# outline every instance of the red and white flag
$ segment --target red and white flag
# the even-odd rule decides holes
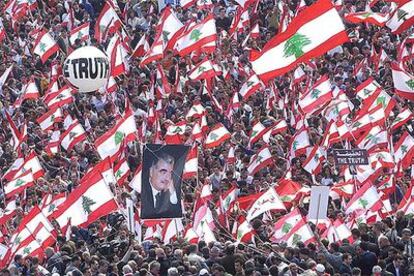
[[[157,27],[157,31],[161,33],[162,39],[164,45],[163,50],[170,49],[175,45],[178,38],[184,30],[184,26],[180,20],[177,17],[173,9],[172,10],[170,6],[166,6],[162,12],[159,23]]]
[[[95,146],[101,158],[104,159],[109,156],[111,158],[116,155],[119,151],[121,147],[122,143],[127,143],[135,140],[137,130],[134,116],[131,112],[127,112],[127,114],[117,122],[115,126],[103,135],[96,139]]]
[[[414,101],[414,76],[405,71],[396,64],[394,62],[391,66],[394,85],[394,91],[400,96],[411,101]],[[413,2],[414,5],[414,1],[410,1]]]
[[[392,123],[391,128],[393,131],[406,124],[408,121],[413,119],[414,118],[414,114],[407,108],[405,108],[397,114]]]
[[[237,240],[237,241],[245,243],[250,243],[254,242],[254,239],[255,231],[249,222],[242,216],[240,216],[237,222],[235,222],[234,228],[236,228],[237,229],[235,235],[234,235]]]
[[[265,146],[264,146],[253,156],[252,156],[249,164],[247,168],[249,175],[254,175],[259,171],[264,168],[272,164],[273,164],[273,160],[269,147]]]
[[[4,185],[4,191],[7,198],[9,198],[24,191],[25,189],[34,185],[35,184],[32,172],[30,170],[15,178],[9,182]]]
[[[411,161],[414,153],[414,139],[408,132],[404,132],[394,146],[394,159],[397,165],[399,162],[403,169],[407,168],[411,165]]]
[[[122,24],[120,19],[115,10],[108,2],[106,2],[96,22],[95,27],[95,37],[100,43],[104,41],[109,33],[114,33],[121,25]]]
[[[263,136],[269,129],[263,126],[263,124],[259,121],[257,121],[253,126],[250,135],[249,143],[250,147],[252,145],[261,139]]]
[[[216,26],[214,17],[212,15],[207,17],[202,21],[200,23],[196,24],[182,34],[182,36],[178,39],[175,47],[181,56],[185,56],[190,53],[194,51],[199,49],[207,44],[215,42],[217,37],[216,30]]]
[[[186,160],[184,167],[182,179],[188,179],[197,175],[198,171],[198,152],[197,145],[195,142],[194,144],[187,155]]]
[[[378,13],[373,12],[370,10],[366,10],[368,11],[362,11],[358,12],[350,13],[344,16],[345,19],[350,22],[355,24],[362,23],[368,23],[381,27],[383,27],[385,24],[389,19],[389,18],[388,14]]]
[[[274,232],[272,235],[270,239],[274,242],[279,243],[287,240],[287,236],[291,231],[299,222],[303,220],[303,218],[299,210],[300,209],[295,208],[295,209],[278,219],[276,223],[274,224],[273,229],[274,227]]]
[[[44,99],[45,104],[50,108],[48,109],[54,109],[57,107],[61,107],[65,105],[73,102],[72,90],[73,89],[66,85],[60,89],[56,92],[47,94]]]
[[[124,158],[122,158],[122,159],[118,161],[117,165],[115,165],[113,169],[114,175],[116,180],[119,185],[123,185],[127,179],[128,175],[129,177],[130,169],[127,160]]]
[[[405,30],[411,27],[414,23],[414,1],[410,0],[400,0],[402,1],[398,1],[398,7],[393,13],[390,19],[386,24],[387,27],[391,29],[391,32],[395,34],[399,34]]]
[[[239,92],[242,97],[242,99],[246,101],[246,100],[258,90],[263,87],[264,87],[264,85],[261,80],[260,80],[256,74],[252,74],[242,86]]]
[[[213,148],[223,144],[226,141],[231,138],[231,134],[230,133],[223,124],[219,123],[217,123],[211,130],[207,137],[205,141],[205,148]]]
[[[145,53],[149,52],[150,48],[150,46],[148,42],[147,36],[145,33],[140,39],[132,53],[131,57],[135,57],[136,58],[141,57],[145,55]]]
[[[42,63],[44,63],[54,54],[59,51],[59,47],[57,43],[49,33],[45,31],[41,31],[38,35],[36,40],[34,44],[33,53],[37,55],[41,58]]]
[[[77,27],[70,31],[69,40],[69,41],[71,45],[75,45],[76,40],[83,41],[88,41],[89,39],[89,35],[90,23],[88,22]]]
[[[322,150],[318,145],[315,145],[310,153],[303,163],[302,167],[311,174],[316,175],[320,173],[322,168],[322,165],[325,159],[325,155]]]
[[[63,228],[67,226],[69,219],[72,226],[86,227],[86,226],[102,217],[107,215],[119,209],[118,206],[110,189],[103,178],[101,174],[95,174],[90,177],[82,181],[79,187],[72,191],[68,196],[65,202],[59,206],[58,210],[51,215],[51,217],[55,218],[59,225]]]
[[[266,81],[294,69],[298,63],[303,62],[322,55],[331,49],[349,40],[341,18],[330,0],[320,0],[305,9],[290,23],[285,31],[277,35],[267,43],[259,54],[251,55],[250,60],[254,71],[261,79]]]
[[[127,53],[125,49],[122,45],[122,43],[121,39],[118,34],[115,34],[110,40],[107,47],[106,52],[107,55],[110,59],[110,75],[114,78],[126,72],[127,70],[126,60],[127,58]]]
[[[79,143],[86,139],[87,135],[87,134],[82,126],[78,121],[79,120],[74,120],[66,131],[61,135],[61,139],[60,143],[63,148],[67,151],[71,151],[74,146]]]
[[[37,122],[40,126],[43,131],[46,131],[52,129],[55,122],[61,122],[63,119],[63,115],[62,110],[58,107],[55,109],[53,109],[44,114],[40,117],[37,120]]]
[[[280,199],[275,190],[274,187],[271,187],[256,200],[253,203],[249,208],[246,215],[246,219],[247,221],[251,221],[255,218],[269,211],[286,211],[286,207]]]
[[[131,188],[138,193],[141,193],[141,189],[142,169],[142,165],[139,165],[136,170],[133,178],[128,184],[130,188]]]
[[[376,187],[371,183],[367,182],[362,188],[358,189],[346,206],[345,209],[346,214],[349,214],[357,210],[370,210],[374,211],[379,210],[382,206],[382,201]]]
[[[188,72],[188,78],[192,80],[199,80],[204,79],[209,80],[216,76],[216,71],[215,71],[212,63],[209,59],[205,58],[205,59],[195,66],[192,70]]]
[[[322,108],[328,103],[332,100],[333,96],[330,81],[328,76],[324,76],[319,80],[310,88],[308,92],[299,99],[299,105],[302,110],[305,114],[313,114]]]

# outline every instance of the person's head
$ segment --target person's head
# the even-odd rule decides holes
[[[178,276],[179,274],[178,269],[176,267],[172,267],[170,268],[169,268],[167,272],[168,274],[168,276]]]
[[[397,255],[396,257],[395,255],[393,262],[395,267],[397,268],[401,268],[403,265],[403,257],[401,255]]]
[[[127,264],[128,265],[124,265],[122,269],[122,271],[124,275],[127,274],[132,274],[133,272],[132,268]]]
[[[404,228],[402,231],[402,240],[408,240],[406,241],[410,240],[411,236],[411,230],[408,228]]]
[[[241,273],[243,270],[243,264],[244,262],[240,259],[236,259],[234,264],[235,270],[237,273]]]
[[[372,275],[375,276],[379,276],[381,275],[382,269],[380,266],[377,265],[373,267],[372,270]]]
[[[16,254],[14,258],[14,262],[21,265],[23,264],[24,260],[22,256],[23,255],[17,254]]]
[[[352,276],[361,276],[361,269],[356,267],[357,268],[353,268],[352,271]]]
[[[80,268],[81,264],[81,259],[78,255],[74,255],[71,260],[72,263],[75,267]]]
[[[150,263],[149,266],[150,273],[152,273],[154,275],[160,275],[160,263],[156,261],[154,261]]]
[[[352,255],[348,253],[344,253],[342,256],[342,259],[345,264],[350,265],[351,265],[352,261]]]
[[[317,275],[324,275],[325,271],[325,266],[322,264],[317,264],[315,268],[315,273],[316,271]]]
[[[45,254],[47,258],[49,258],[53,256],[54,254],[54,249],[50,247],[49,247],[45,249]]]
[[[158,154],[151,167],[149,173],[149,179],[152,187],[158,191],[164,191],[168,190],[173,180],[172,177],[174,166],[174,162],[175,162],[173,157],[169,155],[164,153]]]

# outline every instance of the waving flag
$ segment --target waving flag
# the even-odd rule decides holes
[[[295,68],[298,63],[306,61],[312,58],[320,56],[324,54],[329,50],[348,41],[348,37],[341,19],[330,0],[321,0],[303,10],[288,26],[287,30],[277,35],[267,43],[259,54],[251,56],[251,62],[253,69],[260,78],[266,81],[283,74]]]
[[[121,21],[119,17],[113,7],[107,2],[106,2],[97,20],[96,19],[95,30],[95,38],[99,41],[97,42],[102,42],[105,40],[108,33],[114,33],[121,25]]]
[[[406,124],[408,121],[413,119],[414,118],[414,114],[407,108],[405,108],[397,114],[392,123],[391,128],[393,131]]]
[[[376,187],[372,183],[368,182],[362,188],[358,189],[354,195],[348,203],[345,209],[346,214],[349,214],[355,211],[360,209],[364,210],[368,210],[370,209],[374,211],[378,210],[382,207],[381,198]]]
[[[33,53],[39,56],[40,56],[42,63],[44,63],[54,54],[59,51],[59,47],[55,40],[53,38],[49,33],[45,31],[41,31],[38,35],[36,40],[34,44]]]
[[[295,209],[280,218],[279,219],[274,225],[274,232],[271,238],[270,239],[274,242],[280,242],[285,241],[287,240],[286,236],[290,233],[294,226],[298,224],[301,220],[303,220],[302,216],[300,212],[296,207]]]
[[[381,27],[383,27],[388,20],[389,20],[389,16],[386,14],[372,12],[371,10],[367,10],[369,11],[364,11],[346,14],[344,18],[348,21],[352,23],[358,24],[359,23],[368,23]]]
[[[251,158],[250,162],[247,168],[249,175],[254,175],[262,169],[272,164],[273,164],[273,159],[270,151],[268,147],[264,146],[260,149],[259,149],[257,153],[252,157]]]
[[[404,168],[408,168],[411,163],[412,158],[414,153],[414,139],[408,132],[404,132],[394,146],[394,158],[396,163],[400,163],[403,169]]]
[[[198,171],[198,150],[197,145],[198,144],[194,143],[186,158],[186,161],[184,167],[182,179],[188,179],[197,175]]]
[[[208,148],[213,148],[223,144],[224,142],[228,140],[231,136],[230,132],[226,129],[224,125],[220,123],[218,123],[212,128],[205,141],[205,147]]]
[[[184,56],[190,53],[195,50],[197,50],[203,46],[213,42],[215,42],[217,36],[216,32],[216,28],[215,21],[214,17],[212,15],[207,17],[199,23],[193,26],[188,30],[184,32],[182,36],[178,39],[176,44],[176,48],[180,56]]]
[[[246,215],[246,219],[247,221],[251,221],[255,218],[269,211],[286,211],[286,208],[282,201],[279,198],[274,188],[272,187],[271,187],[263,194],[256,200],[253,203],[249,208],[247,213]]]
[[[70,31],[69,40],[71,45],[75,45],[76,40],[83,41],[87,41],[89,38],[89,33],[90,23],[88,22],[77,27]]]
[[[40,117],[37,119],[37,123],[40,125],[41,129],[45,131],[50,129],[53,127],[54,123],[59,122],[63,120],[63,115],[62,111],[59,107],[55,109],[53,109],[44,114]]]
[[[61,143],[62,147],[67,151],[70,151],[75,145],[81,142],[86,139],[87,135],[84,129],[80,123],[76,120],[72,122],[72,123],[69,127],[61,136]]]
[[[212,62],[208,59],[206,58],[198,64],[190,71],[187,73],[189,79],[194,80],[206,79],[209,80],[215,76],[216,76],[216,72],[215,71]]]
[[[32,172],[30,170],[17,177],[6,184],[4,186],[4,191],[7,198],[9,198],[16,194],[18,194],[25,190],[25,189],[34,185],[34,181]]]
[[[239,92],[242,97],[242,99],[246,101],[246,100],[258,90],[262,87],[264,87],[264,85],[259,79],[256,74],[252,74],[242,86]]]
[[[391,67],[392,71],[392,75],[394,83],[394,88],[396,93],[400,96],[409,100],[414,101],[414,77],[394,63]]]
[[[324,76],[313,85],[308,92],[299,99],[299,105],[305,114],[312,114],[324,107],[328,103],[332,100],[333,96],[330,82],[328,76]]]
[[[397,9],[394,12],[390,19],[386,24],[387,27],[391,29],[391,32],[395,34],[399,34],[405,30],[411,27],[414,23],[414,1],[412,0],[401,0],[403,1],[399,1],[399,5]]]

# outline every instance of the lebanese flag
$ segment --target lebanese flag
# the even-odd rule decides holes
[[[354,181],[350,180],[351,181],[339,182],[334,184],[331,190],[331,192],[333,192],[342,197],[347,198],[351,198],[354,193],[354,187],[355,189]]]
[[[382,105],[384,112],[385,116],[388,117],[397,103],[396,102],[389,94],[381,89],[379,89],[376,91],[371,95],[363,101],[363,105],[362,109],[365,109],[370,111],[374,109],[379,105]]]
[[[139,165],[136,170],[134,176],[130,182],[128,184],[130,188],[131,188],[138,193],[141,193],[141,186],[142,186],[141,182],[142,176],[142,165]]]
[[[394,85],[394,91],[400,96],[411,101],[414,101],[414,76],[411,75],[407,72],[400,68],[397,64],[393,63],[391,66]],[[414,1],[412,1],[413,3],[414,5]]]
[[[182,179],[188,179],[197,175],[198,171],[198,152],[197,145],[195,142],[191,149],[187,155],[186,160],[184,167]]]
[[[311,146],[309,137],[308,132],[306,128],[303,127],[299,130],[298,130],[292,138],[290,146],[290,153],[291,157],[294,157],[305,153],[307,147]]]
[[[302,219],[302,220],[298,222],[286,236],[285,240],[288,246],[294,247],[295,246],[300,242],[301,242],[306,245],[305,246],[312,242],[316,242],[316,238],[314,235],[312,230],[308,224],[307,223],[305,219]]]
[[[316,175],[320,173],[322,168],[322,165],[325,159],[326,159],[321,149],[318,145],[315,145],[305,161],[304,161],[302,166],[305,170],[311,174]]]
[[[414,152],[414,139],[409,133],[405,131],[401,136],[394,146],[394,156],[395,162],[396,164],[401,163],[401,165],[403,169],[408,168],[411,164],[412,159]]]
[[[103,178],[101,174],[95,174],[81,182],[80,186],[70,193],[65,201],[51,217],[55,218],[58,224],[63,228],[67,226],[69,219],[72,226],[86,227],[87,226],[101,217],[109,214],[119,209],[118,206],[110,189]]]
[[[102,175],[105,181],[108,185],[111,183],[115,184],[117,182],[112,168],[112,164],[109,157],[104,159],[97,164],[91,168],[89,168],[86,174],[82,177],[81,181],[83,181],[94,176],[95,174],[99,174]]]
[[[372,12],[371,10],[367,10],[367,11],[356,12],[354,13],[350,13],[344,16],[345,19],[350,22],[355,24],[362,23],[368,23],[381,27],[383,27],[385,24],[389,19],[389,18],[388,14],[378,13]]]
[[[36,120],[37,122],[40,126],[43,131],[46,131],[52,129],[55,122],[61,122],[63,119],[63,115],[62,110],[58,107],[55,109],[53,109],[44,114]]]
[[[162,232],[162,240],[164,244],[170,244],[172,241],[177,240],[177,237],[181,236],[184,230],[184,227],[182,223],[182,219],[180,218],[177,218],[173,219],[169,219],[165,221]]]
[[[333,97],[333,95],[330,82],[329,77],[325,75],[312,86],[306,94],[302,96],[299,100],[299,105],[302,110],[305,114],[313,114],[317,111],[321,109],[325,105],[331,101]]]
[[[363,186],[357,190],[345,208],[345,214],[349,214],[359,209],[376,211],[382,207],[382,201],[376,187],[372,183],[368,182]]]
[[[121,39],[118,34],[115,34],[110,40],[106,49],[106,53],[107,55],[110,59],[110,73],[113,78],[114,78],[126,72],[126,68],[127,68],[124,63],[125,63],[127,58],[127,54],[123,46],[122,45]]]
[[[162,12],[159,23],[157,27],[158,29],[157,31],[161,33],[164,46],[164,50],[172,48],[175,44],[178,38],[184,30],[184,26],[180,20],[177,17],[175,13],[170,6],[166,6]]]
[[[263,87],[264,87],[264,85],[261,80],[260,80],[256,74],[252,74],[242,86],[239,92],[242,97],[242,99],[246,101],[246,100],[258,90]]]
[[[88,22],[77,27],[70,31],[69,40],[69,41],[71,45],[75,45],[76,40],[78,39],[81,41],[86,41],[89,39],[89,35],[90,23]]]
[[[69,127],[61,136],[60,145],[67,151],[71,151],[74,146],[79,143],[86,139],[87,135],[83,127],[82,126],[78,121],[79,120],[74,120]]]
[[[131,112],[127,112],[124,117],[119,120],[114,127],[101,136],[95,140],[95,146],[101,158],[104,159],[109,156],[111,158],[116,155],[119,151],[121,147],[122,143],[128,143],[135,140],[137,130],[134,116]]]
[[[223,124],[219,123],[217,123],[211,130],[207,137],[205,141],[205,148],[207,149],[216,147],[223,144],[226,141],[231,138],[231,134],[230,133]]]
[[[15,195],[20,193],[26,189],[34,185],[35,184],[32,172],[30,170],[15,178],[9,182],[4,185],[4,192],[7,198],[9,198]]]
[[[181,144],[182,142],[181,134],[182,135],[184,135],[187,122],[184,120],[182,121],[175,123],[177,124],[172,124],[167,127],[167,131],[165,135],[164,139],[167,144]]]
[[[299,210],[300,209],[295,208],[294,210],[290,212],[278,219],[276,223],[273,225],[274,231],[274,232],[270,238],[270,240],[276,243],[279,243],[287,240],[287,236],[291,231],[299,222],[303,220],[302,216]]]
[[[368,79],[359,85],[356,89],[356,95],[363,100],[367,99],[377,91],[383,88],[377,83],[373,77],[369,77]]]
[[[53,226],[46,216],[43,214],[38,206],[34,206],[27,215],[24,216],[15,232],[10,239],[10,248],[11,258],[16,255],[19,254],[26,256],[43,256],[43,249],[50,246],[56,242],[57,233]]]
[[[196,4],[197,0],[181,0],[178,2],[179,4],[182,8],[183,9],[187,9]]]
[[[73,101],[72,90],[73,89],[66,85],[60,89],[56,92],[47,94],[45,98],[44,99],[45,104],[47,105],[49,109],[55,109],[56,107],[60,107],[66,104],[72,103]]]
[[[413,186],[410,186],[407,190],[404,196],[397,209],[398,210],[402,210],[406,216],[407,215],[414,214],[414,191]]]
[[[189,79],[194,80],[199,80],[204,79],[209,80],[216,76],[216,73],[214,69],[213,65],[210,60],[206,57],[205,59],[198,64],[187,74]]]
[[[127,179],[128,175],[129,177],[130,170],[129,166],[125,158],[122,158],[122,159],[118,161],[117,165],[115,165],[113,169],[115,178],[117,182],[119,185],[123,185]]]
[[[21,143],[22,139],[22,134],[19,130],[15,124],[13,120],[7,111],[5,113],[9,128],[11,132],[12,136],[10,144],[13,148],[15,150],[17,150],[19,147]]]
[[[354,119],[354,123],[352,125],[352,131],[353,135],[355,138],[359,137],[360,133],[368,130],[375,126],[384,126],[385,122],[385,114],[382,105],[378,105],[378,106],[371,110],[372,111],[367,112],[366,109],[361,109],[355,117]]]
[[[403,32],[405,30],[411,27],[414,23],[414,1],[412,0],[403,0],[399,1],[397,10],[394,11],[393,14],[390,19],[386,24],[387,27],[390,28],[392,33],[395,34],[399,34]]]
[[[26,85],[22,94],[20,97],[21,101],[23,101],[27,99],[38,99],[40,94],[38,88],[36,84],[33,76],[32,76],[29,81]]]
[[[147,37],[147,34],[144,34],[140,39],[132,53],[131,57],[139,58],[145,55],[145,53],[149,52],[150,48]]]
[[[304,62],[324,54],[328,51],[348,41],[349,39],[341,18],[330,0],[320,0],[303,10],[300,14],[292,20],[285,31],[277,35],[266,44],[261,52],[256,54],[251,54],[250,58],[253,70],[262,80],[267,81],[275,77],[286,73],[294,69],[300,62]]]
[[[388,133],[387,131],[382,129],[378,126],[374,126],[371,130],[360,137],[356,142],[357,147],[361,149],[365,149],[369,151],[374,149],[377,148],[388,148],[389,145],[388,140]]]
[[[273,161],[271,153],[268,146],[263,146],[251,159],[249,164],[247,168],[248,173],[253,176],[254,175],[259,171],[264,168],[274,163],[273,162]]]
[[[251,221],[257,217],[269,211],[286,211],[285,205],[283,203],[280,199],[275,190],[274,187],[271,187],[256,200],[253,203],[249,208],[246,215],[246,219],[247,221]]]
[[[49,59],[49,57],[59,51],[59,47],[58,45],[51,35],[47,32],[43,30],[38,35],[35,42],[34,43],[33,53],[39,56],[40,56],[41,60],[43,64]]]
[[[53,213],[58,207],[66,201],[66,197],[65,193],[62,193],[54,195],[50,194],[49,195],[48,200],[50,197],[50,201],[43,204],[42,203],[41,209],[43,214],[47,217]]]
[[[0,21],[0,43],[6,36],[6,31],[3,24],[1,20]]]
[[[32,172],[34,180],[35,180],[44,175],[44,171],[37,156],[33,150],[26,158],[19,158],[15,160],[15,161],[9,169],[4,173],[3,178],[9,181],[14,178],[16,178],[22,175],[28,171],[30,170]]]
[[[262,138],[263,136],[269,129],[263,126],[263,124],[259,121],[257,121],[253,126],[250,135],[249,145],[252,145]]]
[[[202,115],[205,114],[206,111],[202,104],[198,101],[194,101],[193,104],[193,105],[187,113],[185,118],[188,120],[188,119],[193,117],[196,118],[201,118]]]
[[[160,34],[155,38],[153,43],[148,51],[146,51],[145,55],[142,59],[140,63],[141,68],[142,67],[154,61],[155,61],[159,60],[163,58],[163,43],[161,34]]]
[[[104,41],[106,38],[107,34],[112,33],[114,33],[121,25],[122,24],[120,19],[113,7],[107,2],[106,2],[96,22],[95,27],[95,37],[100,43]]]
[[[394,119],[391,126],[391,130],[395,131],[395,130],[404,125],[410,120],[412,120],[414,117],[413,113],[407,108],[405,108],[397,114],[397,115]]]
[[[232,208],[237,199],[238,194],[238,190],[235,186],[232,187],[222,195],[220,196],[220,200],[222,200],[222,206],[221,204],[223,214],[225,214],[229,212]]]
[[[192,225],[190,224],[189,223],[185,229],[184,228],[184,233],[183,237],[188,243],[193,244],[198,244],[199,240],[199,237],[195,231]]]
[[[277,135],[279,133],[286,131],[288,128],[287,122],[283,119],[281,119],[272,126],[270,130],[268,129],[266,133],[263,136],[263,141],[266,141],[264,142],[269,143],[270,141],[270,137],[273,136]]]
[[[199,49],[207,44],[211,43],[215,43],[217,38],[216,29],[215,18],[211,15],[205,18],[204,20],[197,24],[196,24],[183,33],[181,37],[177,40],[176,47],[175,47],[180,55],[181,56],[185,56],[194,51]]]
[[[247,220],[242,216],[240,216],[238,220],[238,221],[235,222],[235,226],[233,227],[237,227],[236,234],[234,235],[237,240],[237,241],[245,243],[250,243],[254,242],[254,239],[255,231],[251,225],[248,220]]]
[[[329,241],[331,243],[337,242],[341,242],[345,239],[349,239],[353,237],[351,231],[345,223],[339,219],[337,219],[332,223],[330,223],[330,225],[326,231],[326,237]]]

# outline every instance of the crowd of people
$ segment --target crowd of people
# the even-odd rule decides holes
[[[269,40],[289,27],[289,21],[303,12],[315,1],[258,0],[254,1],[214,0],[196,1],[184,9],[174,0],[169,6],[183,24],[200,21],[212,14],[215,19],[217,39],[213,52],[202,49],[181,57],[169,49],[160,59],[141,66],[143,55],[132,54],[145,34],[149,46],[155,42],[161,12],[160,1],[36,0],[25,2],[36,5],[15,18],[8,12],[1,12],[0,23],[5,31],[4,37],[0,36],[0,76],[12,65],[10,73],[4,83],[0,82],[0,164],[1,168],[0,215],[1,242],[4,249],[2,275],[282,275],[414,275],[413,208],[400,208],[410,201],[413,175],[411,154],[403,166],[381,160],[380,170],[357,169],[356,177],[349,177],[334,161],[332,148],[357,147],[361,142],[349,136],[330,141],[319,169],[312,172],[304,168],[315,145],[324,145],[332,116],[329,110],[345,102],[349,112],[342,114],[341,122],[350,125],[365,106],[367,97],[361,98],[358,87],[372,77],[394,103],[385,115],[381,129],[387,133],[385,146],[374,143],[374,149],[393,157],[397,141],[406,133],[414,135],[412,120],[405,120],[404,124],[392,127],[398,115],[414,109],[412,102],[395,93],[391,64],[404,58],[404,68],[414,74],[412,42],[414,27],[410,27],[400,34],[393,34],[389,28],[369,23],[353,24],[345,19],[347,14],[366,11],[385,14],[390,13],[404,1],[345,0],[333,2],[347,29],[349,41],[319,57],[299,65],[298,69],[273,79],[249,97],[235,103],[234,98],[252,74],[250,56],[262,49]],[[13,237],[27,214],[37,206],[44,207],[48,197],[68,196],[81,186],[83,176],[102,160],[93,143],[113,127],[128,107],[133,110],[138,133],[135,140],[123,145],[122,154],[129,168],[129,173],[124,183],[109,183],[120,210],[98,218],[88,226],[69,225],[69,231],[50,218],[56,232],[54,242],[36,252],[14,251]],[[43,130],[37,120],[49,110],[43,97],[49,91],[55,64],[61,64],[72,51],[87,44],[106,50],[112,33],[102,43],[94,37],[95,25],[106,2],[114,7],[122,21],[125,42],[131,51],[126,72],[116,77],[116,89],[110,92],[105,89],[91,93],[73,93],[74,101],[61,106],[64,119],[68,115],[79,122],[86,131],[86,137],[69,150],[60,147],[54,152],[49,149],[54,131],[65,132],[67,126],[63,120],[53,124],[53,129]],[[140,194],[130,183],[141,166],[144,143],[163,143],[168,127],[184,121],[185,129],[180,136],[182,143],[198,148],[198,173],[184,180],[182,186],[183,210],[182,229],[165,241],[167,222],[151,223],[139,220]],[[331,186],[327,220],[307,221],[313,236],[310,240],[274,240],[277,222],[297,209],[305,219],[309,206],[309,192],[312,185]],[[44,172],[33,185],[9,198],[4,188],[10,180],[4,178],[17,158],[24,158],[36,153]],[[335,100],[320,112],[304,116],[297,104],[299,98],[311,85],[325,75],[329,77],[333,90],[341,90],[341,99]],[[249,222],[252,237],[247,241],[238,234],[254,196],[266,191],[273,186],[287,209],[267,212]],[[352,196],[368,182],[379,189],[385,182],[392,186],[381,190],[382,210],[347,213],[346,206]],[[213,219],[209,226],[213,235],[188,239],[188,230],[194,223],[195,206],[205,185],[211,190],[207,205]],[[32,50],[34,30],[39,27],[48,31],[59,45],[59,52],[44,62]],[[207,89],[203,81],[187,79],[189,71],[206,57],[222,68]],[[206,148],[203,143],[208,131],[220,122],[232,136],[215,148]],[[201,139],[193,139],[193,128],[199,119],[186,116],[192,107],[200,102],[205,109],[206,126]],[[252,175],[248,169],[255,155],[264,146],[269,146],[273,161]],[[167,97],[149,97],[154,91],[154,79],[161,67],[171,92]],[[251,143],[252,130],[257,121],[267,128],[284,121],[287,126]],[[69,40],[70,30],[87,22],[91,22],[90,37],[87,41],[78,40],[72,45]],[[41,96],[19,102],[22,91],[32,78]],[[223,222],[220,204],[234,187],[237,192]],[[130,231],[125,214],[128,199],[135,205],[135,229]],[[298,135],[305,128],[310,143],[299,152],[294,149]],[[21,144],[15,145],[10,120],[27,136]],[[234,22],[244,4],[248,15],[242,26],[234,29]],[[350,233],[345,237],[339,233],[325,235],[330,231],[342,231],[336,221],[342,221]],[[0,1],[0,10],[5,11],[10,3],[19,1]],[[64,76],[58,75],[59,88],[65,84]],[[350,192],[340,190],[347,185],[356,188]],[[67,22],[69,16],[74,16],[72,29]],[[155,124],[151,113],[154,109],[157,117]]]

